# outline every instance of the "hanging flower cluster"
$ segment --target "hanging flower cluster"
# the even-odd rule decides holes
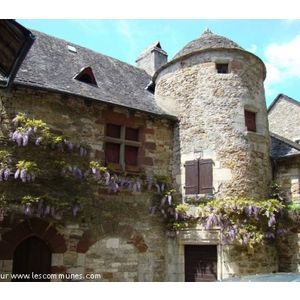
[[[88,151],[86,146],[82,144],[75,144],[70,141],[67,136],[59,136],[51,134],[49,127],[41,120],[29,119],[26,115],[22,113],[18,113],[12,121],[15,128],[14,132],[11,135],[11,140],[15,141],[18,146],[27,146],[30,140],[33,140],[35,145],[38,146],[42,144],[48,145],[53,149],[57,149],[60,151],[78,151],[80,156],[86,156]]]
[[[4,150],[3,150],[1,151],[0,152],[0,182],[2,181],[6,181],[8,180],[11,173],[11,166],[10,168],[11,162],[11,157],[10,153]]]
[[[55,199],[50,199],[47,197],[33,197],[28,195],[23,197],[21,205],[21,213],[28,216],[32,216],[34,215],[38,217],[43,217],[50,216],[55,219],[61,219],[66,212],[71,209],[73,216],[76,216],[78,212],[80,212],[83,208],[83,202],[87,199],[76,198],[71,201],[59,201]]]
[[[221,237],[224,244],[237,242],[241,244],[246,244],[251,247],[255,244],[261,243],[268,238],[275,238],[277,234],[284,232],[285,230],[281,228],[278,223],[278,217],[282,214],[284,207],[283,203],[277,199],[259,200],[237,199],[227,199],[225,200],[214,200],[195,206],[184,204],[177,205],[175,208],[175,213],[166,216],[169,220],[168,226],[169,230],[174,231],[168,236],[176,236],[181,228],[187,227],[192,223],[196,223],[204,230],[208,230],[214,228],[220,229]]]
[[[14,125],[16,128],[14,132],[12,133],[11,138],[14,141],[19,145],[17,146],[27,146],[29,142],[30,139],[34,139],[36,146],[40,144],[42,140],[48,137],[50,133],[49,129],[46,125],[45,123],[40,120],[31,119],[27,118],[25,114],[21,113],[18,113],[12,121]]]
[[[19,161],[16,166],[17,168],[16,172],[14,173],[14,177],[15,179],[19,178],[23,181],[21,182],[27,182],[34,181],[38,170],[37,165],[35,162],[22,160],[23,161]]]

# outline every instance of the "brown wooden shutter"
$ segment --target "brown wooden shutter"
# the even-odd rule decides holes
[[[125,164],[128,165],[138,165],[138,148],[133,146],[125,146]]]
[[[213,161],[210,159],[204,159],[200,160],[187,161],[185,164],[185,194],[213,194]]]
[[[107,125],[106,132],[106,136],[116,138],[120,138],[121,132],[121,127],[120,125],[108,124]]]
[[[139,139],[139,131],[138,129],[126,127],[125,130],[125,139],[127,140],[138,141]]]
[[[203,160],[199,160],[199,194],[212,194],[213,192],[213,161],[210,159],[201,159]]]
[[[119,144],[111,143],[106,143],[106,156],[107,162],[115,163],[119,163],[120,161],[120,146]]]
[[[245,124],[247,128],[248,131],[251,131],[256,132],[256,128],[255,113],[250,111],[245,110]]]
[[[198,161],[196,160],[192,160],[194,161],[189,161],[185,162],[185,193],[188,194],[196,194],[198,193],[199,183],[199,174]]]

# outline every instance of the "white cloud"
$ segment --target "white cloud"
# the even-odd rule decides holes
[[[285,81],[300,78],[300,34],[292,40],[286,43],[279,44],[273,43],[267,46],[264,52],[266,59],[265,63],[267,70],[267,77],[265,83],[266,93],[271,95],[272,91],[272,86],[280,84],[284,84]]]
[[[281,79],[286,79],[292,77],[300,77],[300,35],[299,35],[289,42],[282,44],[271,44],[266,48],[264,53],[267,59],[266,63],[269,67],[271,71],[276,69],[280,71],[280,75]]]

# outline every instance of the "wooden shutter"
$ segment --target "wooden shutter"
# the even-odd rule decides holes
[[[199,178],[199,174],[198,161],[196,160],[192,160],[194,161],[187,161],[185,164],[185,193],[188,194],[197,194],[198,192]]]
[[[256,130],[256,126],[255,115],[257,115],[253,112],[245,110],[245,124],[247,128],[248,131],[252,131],[255,132]]]
[[[138,165],[138,148],[133,146],[125,146],[125,164],[128,165]]]
[[[107,125],[106,132],[106,136],[116,138],[120,138],[121,134],[121,127],[120,125],[108,124]]]
[[[120,161],[120,144],[112,143],[106,143],[106,156],[107,162],[113,163],[117,163],[117,165]]]
[[[202,159],[204,160],[199,160],[199,194],[212,194],[213,192],[213,166],[212,168],[213,161],[210,159]]]
[[[125,138],[126,140],[137,141],[139,140],[139,131],[138,129],[126,127],[125,130]]]
[[[213,161],[210,159],[202,159],[204,160],[199,160],[187,161],[185,164],[185,194],[213,194]]]

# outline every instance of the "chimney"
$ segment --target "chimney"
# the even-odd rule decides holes
[[[148,74],[152,76],[159,68],[167,62],[167,54],[161,47],[160,42],[156,42],[150,46],[142,52],[136,60],[137,66],[138,67],[145,70]]]

